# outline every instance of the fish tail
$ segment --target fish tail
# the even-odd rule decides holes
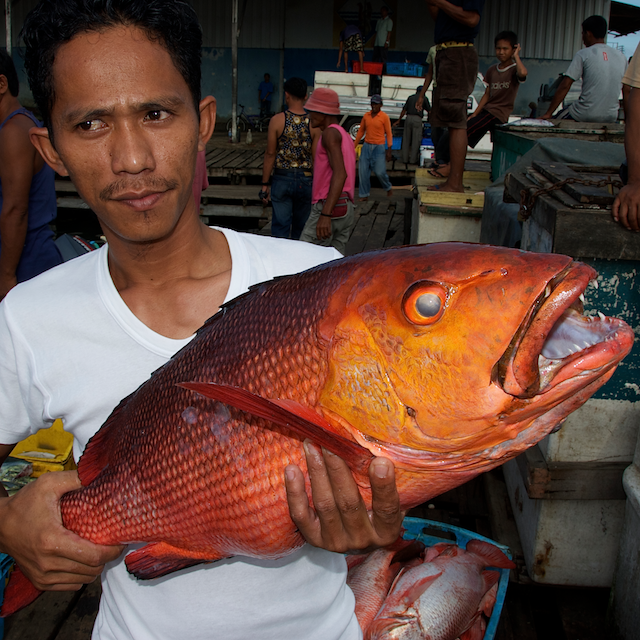
[[[0,617],[3,618],[9,616],[30,604],[34,601],[41,595],[42,591],[38,590],[25,575],[17,565],[15,565],[10,575],[9,580],[4,593],[4,600],[0,612]]]

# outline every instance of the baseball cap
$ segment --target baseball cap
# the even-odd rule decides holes
[[[340,104],[337,92],[328,88],[320,87],[315,89],[305,104],[304,107],[306,111],[312,111],[328,115],[340,115]]]
[[[423,86],[424,85],[419,85],[416,90],[418,92],[422,90]]]
[[[383,102],[381,97],[379,94],[375,94],[371,96],[371,101],[372,105],[373,103],[382,104]]]

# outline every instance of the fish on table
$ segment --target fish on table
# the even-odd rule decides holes
[[[83,487],[63,496],[60,506],[64,526],[97,544],[148,543],[125,557],[128,570],[140,579],[155,578],[189,566],[238,555],[263,558],[281,558],[305,544],[289,515],[284,484],[284,467],[294,463],[307,473],[302,442],[307,437],[348,461],[369,509],[371,499],[367,468],[374,455],[393,460],[402,509],[409,509],[511,459],[546,436],[608,380],[633,343],[634,333],[621,319],[584,316],[581,297],[596,271],[563,255],[530,253],[507,248],[459,243],[444,243],[391,249],[352,256],[258,285],[228,304],[204,324],[192,341],[119,405],[87,445],[77,468]],[[2,613],[7,615],[12,590],[9,584]]]

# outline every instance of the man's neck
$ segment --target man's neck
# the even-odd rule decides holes
[[[215,313],[224,300],[229,287],[231,274],[231,258],[228,245],[223,234],[206,226],[198,219],[192,217],[176,227],[170,237],[149,244],[131,243],[119,238],[109,237],[109,232],[105,230],[109,245],[109,269],[113,282],[124,301],[134,314],[151,329],[167,337],[176,338],[190,337],[203,323],[206,319]]]
[[[304,109],[304,101],[300,100],[290,99],[287,105],[289,111],[295,114],[300,115],[304,115],[307,113]]]

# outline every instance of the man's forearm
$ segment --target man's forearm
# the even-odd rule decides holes
[[[555,93],[547,112],[548,115],[551,116],[563,101],[568,93],[574,81],[566,76],[565,76],[562,81]]]
[[[438,10],[442,10],[450,17],[464,26],[473,27],[477,26],[480,20],[480,13],[473,11],[467,11],[445,0],[427,0],[430,10],[433,5]]]
[[[347,175],[346,170],[340,171],[339,170],[333,172],[330,182],[330,185],[328,194],[322,209],[322,213],[326,215],[330,215],[337,203],[343,190]]]
[[[262,182],[265,183],[270,181],[271,176],[273,169],[275,163],[276,153],[269,153],[268,150],[265,154],[263,162],[263,169]]]
[[[10,277],[16,274],[18,264],[23,251],[28,225],[28,210],[19,208],[4,208],[0,213],[0,236],[1,240],[0,249],[0,276],[6,277]]]
[[[628,167],[628,183],[640,183],[640,146],[637,141],[640,140],[640,88],[631,88],[628,99],[625,126],[624,144]]]

